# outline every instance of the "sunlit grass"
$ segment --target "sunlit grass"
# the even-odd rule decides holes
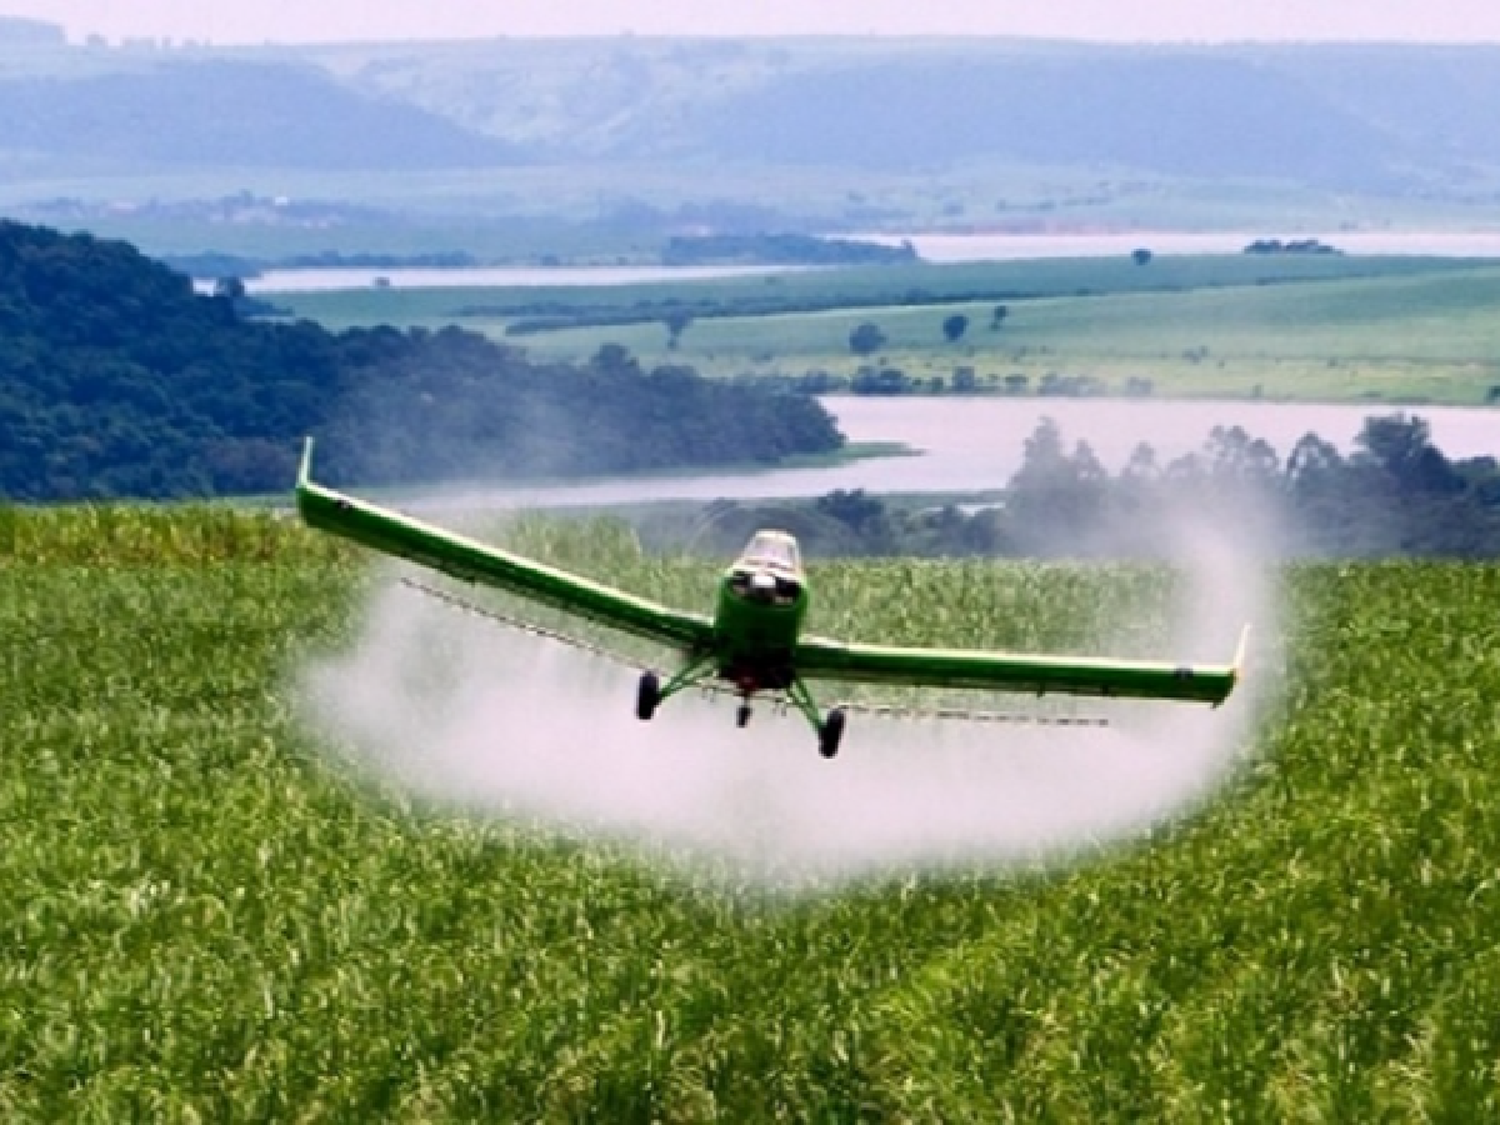
[[[271,516],[86,510],[0,515],[0,1120],[248,1120],[1490,1120],[1500,1113],[1497,937],[1500,933],[1500,641],[1500,567],[1415,564],[1302,566],[1288,573],[1288,691],[1260,733],[1252,766],[1211,807],[1060,875],[917,877],[778,906],[686,886],[615,847],[556,843],[529,826],[425,812],[331,771],[288,706],[288,673],[302,654],[345,644],[354,626],[365,559]],[[818,572],[823,629],[911,641],[1068,643],[1081,620],[1119,596],[1149,605],[1164,589],[1160,573],[960,563],[826,563]],[[532,525],[514,532],[514,542],[682,605],[703,608],[704,563],[642,557],[624,532]],[[943,612],[907,614],[897,593],[915,591]]]

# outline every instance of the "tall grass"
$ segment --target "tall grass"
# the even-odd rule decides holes
[[[685,886],[614,847],[561,844],[523,825],[414,809],[399,792],[370,792],[332,771],[287,708],[286,673],[304,651],[341,644],[353,627],[364,564],[298,527],[268,517],[86,510],[5,515],[0,612],[0,1120],[731,1120],[1489,1120],[1500,1114],[1498,993],[1500,692],[1500,567],[1415,564],[1300,567],[1285,576],[1292,609],[1287,696],[1262,733],[1254,765],[1211,807],[1063,874],[915,877],[781,906]],[[878,562],[824,567],[820,582],[828,631],[963,643],[1006,631],[1065,642],[1078,615],[1123,588],[1154,598],[1156,575],[995,566]],[[583,557],[648,593],[698,606],[695,566],[639,557],[626,541],[569,529],[546,547],[556,558]],[[898,621],[900,590],[965,610]]]
[[[0,502],[0,565],[117,567],[121,566],[210,565],[223,562],[302,563],[317,564],[356,557],[341,541],[325,536],[311,536],[289,513],[269,510],[251,512],[239,506],[214,504],[146,507],[124,504],[93,504],[61,509],[12,506]]]

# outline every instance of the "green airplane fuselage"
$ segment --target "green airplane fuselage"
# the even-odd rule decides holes
[[[713,622],[714,656],[720,676],[747,690],[784,689],[794,677],[794,654],[809,604],[807,581],[798,561],[795,541],[783,532],[761,532],[721,578]]]

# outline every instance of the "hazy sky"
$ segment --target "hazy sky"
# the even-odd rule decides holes
[[[645,0],[185,0],[0,0],[0,14],[44,19],[65,26],[74,41],[95,33],[115,41],[127,37],[190,39],[229,43],[599,34],[688,35],[878,34],[893,35],[1014,35],[1115,40],[1216,41],[1255,39],[1377,40],[1441,42],[1500,42],[1500,3],[1490,0],[931,0]]]

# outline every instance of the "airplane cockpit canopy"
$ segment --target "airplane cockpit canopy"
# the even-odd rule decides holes
[[[763,529],[753,536],[729,572],[728,589],[739,598],[785,607],[795,606],[803,588],[804,582],[796,540],[789,533]]]
[[[767,567],[783,571],[793,575],[800,575],[802,571],[798,546],[795,538],[786,532],[771,530],[761,530],[753,536],[741,554],[738,566]]]

